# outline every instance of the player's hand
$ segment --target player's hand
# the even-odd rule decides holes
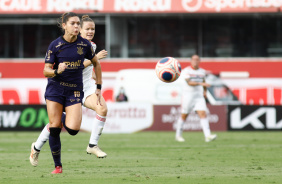
[[[200,84],[204,87],[210,87],[211,85],[207,83],[206,84],[205,82]]]
[[[102,59],[108,56],[106,55],[108,54],[106,50],[101,50],[97,55],[98,60]]]
[[[97,100],[96,104],[99,105],[99,103],[102,107],[101,101],[101,97],[102,95],[101,94],[101,90],[100,89],[96,89],[95,93],[97,97]]]
[[[60,74],[64,72],[67,67],[68,66],[64,63],[60,63],[58,67],[58,74]]]

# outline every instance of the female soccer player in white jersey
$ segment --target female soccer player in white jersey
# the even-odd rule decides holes
[[[107,156],[107,154],[101,150],[98,146],[98,141],[103,129],[105,123],[107,112],[107,106],[103,97],[100,98],[100,103],[98,103],[97,95],[95,93],[96,87],[95,82],[92,77],[96,76],[93,71],[93,66],[90,60],[85,60],[83,64],[85,68],[83,71],[83,87],[84,97],[82,100],[83,105],[88,108],[93,110],[97,113],[96,117],[93,122],[93,126],[90,138],[89,144],[86,149],[87,153],[91,154],[95,154],[99,158],[103,158]],[[41,149],[48,139],[50,135],[49,124],[47,124],[42,131],[36,142],[32,143],[31,150],[30,159],[30,163],[34,166],[38,166],[38,157]],[[91,41],[93,39],[95,32],[95,22],[87,15],[83,15],[81,22],[81,28],[80,32],[82,37],[90,41],[94,51],[96,50],[96,44]],[[103,50],[97,54],[98,59],[104,59],[107,55],[107,51]],[[64,113],[62,116],[62,121],[64,124],[66,115]]]
[[[209,84],[205,82],[205,77],[206,73],[205,70],[199,67],[200,63],[200,59],[198,55],[193,55],[191,58],[191,66],[187,67],[183,69],[181,75],[184,76],[186,83],[183,87],[183,90],[181,106],[181,116],[178,120],[176,130],[176,141],[180,142],[184,142],[186,140],[182,136],[183,129],[183,125],[189,113],[196,111],[200,118],[200,123],[202,127],[206,143],[216,139],[216,135],[211,133],[207,116],[207,110],[206,102],[204,97],[206,92],[206,88],[210,86]]]

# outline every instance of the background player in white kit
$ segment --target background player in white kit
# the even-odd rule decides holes
[[[95,78],[95,75],[93,71],[93,66],[90,60],[85,60],[83,64],[84,64],[85,68],[83,71],[83,85],[84,97],[82,101],[84,106],[97,112],[97,114],[94,120],[91,134],[89,144],[86,149],[87,153],[91,154],[95,154],[99,158],[103,158],[107,156],[107,154],[101,150],[98,146],[98,141],[103,129],[105,123],[107,112],[107,106],[103,97],[99,103],[97,97],[95,93],[96,87],[93,77]],[[31,150],[30,159],[30,163],[34,166],[38,166],[38,157],[41,149],[46,142],[49,138],[50,132],[49,128],[49,124],[47,124],[42,131],[36,142],[32,143]],[[80,32],[82,37],[90,41],[92,45],[94,52],[96,49],[96,44],[91,41],[93,39],[95,32],[95,22],[87,15],[83,15],[81,22],[81,30]],[[103,50],[97,54],[98,59],[104,59],[107,55],[107,51]],[[65,115],[62,116],[62,121],[64,121]]]
[[[216,139],[216,135],[211,133],[207,116],[208,109],[207,108],[205,98],[206,88],[210,86],[209,84],[205,82],[205,78],[206,74],[205,70],[199,67],[200,63],[200,59],[198,55],[193,55],[191,58],[191,65],[182,70],[181,76],[185,79],[186,83],[183,87],[182,99],[181,106],[181,117],[177,120],[176,135],[176,141],[180,142],[184,142],[186,140],[182,136],[183,129],[183,125],[189,113],[196,111],[200,118],[200,123],[202,127],[206,143]]]

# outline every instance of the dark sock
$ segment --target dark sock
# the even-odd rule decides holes
[[[58,166],[62,166],[61,159],[61,147],[60,136],[61,128],[56,128],[53,127],[49,128],[50,130],[49,143],[51,151],[55,165],[55,167]]]
[[[91,148],[97,145],[93,144],[89,144],[90,149]]]

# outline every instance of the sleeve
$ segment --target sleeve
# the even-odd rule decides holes
[[[54,63],[55,61],[55,48],[54,50],[55,46],[54,48],[54,42],[52,42],[49,46],[47,51],[46,54],[45,59],[45,63]]]
[[[87,43],[87,49],[85,54],[85,58],[90,60],[95,56],[95,52],[92,46],[93,45],[89,43],[88,45]]]
[[[183,70],[183,75],[184,79],[189,80],[191,76],[190,75],[188,69],[184,69],[186,70]]]
[[[91,42],[91,44],[93,48],[94,52],[96,52],[97,45],[93,42]]]

